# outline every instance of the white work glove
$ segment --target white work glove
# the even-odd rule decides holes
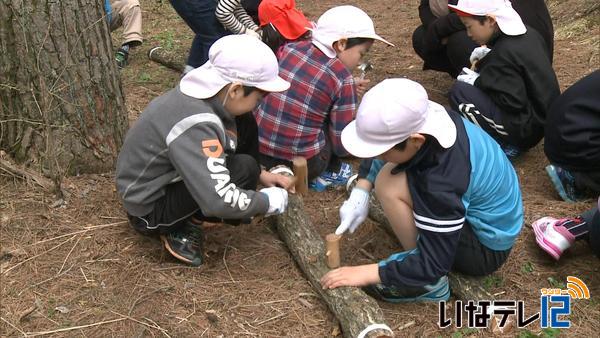
[[[262,39],[261,34],[258,32],[254,30],[247,28],[246,28],[244,32],[244,34],[252,36],[260,40]]]
[[[340,224],[334,233],[339,236],[349,229],[353,234],[360,224],[367,218],[369,201],[369,192],[356,186],[352,191],[349,198],[344,202],[339,211],[340,215]]]
[[[288,201],[288,194],[286,190],[282,188],[276,187],[267,187],[269,188],[264,188],[259,191],[266,195],[268,199],[269,203],[269,207],[266,216],[269,216],[283,213],[287,207]]]
[[[467,83],[473,86],[476,80],[480,75],[480,74],[468,68],[464,67],[462,70],[461,74],[457,77],[457,80],[463,82]]]
[[[484,58],[491,50],[491,49],[484,45],[485,46],[475,47],[470,56],[470,63],[472,64]]]

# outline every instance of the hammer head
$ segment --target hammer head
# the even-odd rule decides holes
[[[371,63],[367,61],[362,63],[357,67],[361,72],[361,79],[364,78],[367,72],[373,69],[373,67]]]

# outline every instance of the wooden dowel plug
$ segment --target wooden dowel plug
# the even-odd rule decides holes
[[[297,157],[292,160],[293,166],[293,170],[295,178],[295,189],[297,194],[303,195],[308,192],[307,169],[307,162],[305,158],[301,157]]]
[[[337,235],[333,233],[326,235],[325,241],[326,239],[326,247],[327,265],[330,269],[334,269],[340,267],[340,243],[341,235]]]

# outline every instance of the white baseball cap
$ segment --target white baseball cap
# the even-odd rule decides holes
[[[427,134],[434,137],[443,148],[450,148],[456,140],[456,126],[443,106],[428,99],[426,91],[419,83],[403,78],[385,79],[365,93],[360,104],[355,121],[346,126],[342,132],[341,139],[344,148],[354,156],[362,158],[368,158],[380,155],[407,139],[413,134],[418,133]]]
[[[394,45],[376,34],[373,22],[366,12],[356,7],[348,5],[344,5],[331,8],[321,15],[312,31],[312,42],[330,58],[334,58],[336,54],[333,48],[333,43],[341,39],[358,38],[369,38],[381,41],[393,47]]]
[[[249,35],[242,34],[238,35],[228,35],[217,40],[209,49],[209,60],[201,66],[187,73],[180,81],[180,88],[183,93],[194,98],[203,99],[209,98],[217,94],[222,88],[228,84],[237,82],[243,85],[255,87],[268,92],[278,92],[285,91],[290,87],[290,83],[278,76],[279,68],[277,59],[272,50],[258,39]]]
[[[504,34],[513,36],[524,34],[527,30],[519,14],[514,10],[510,1],[508,0],[458,0],[455,5],[449,4],[448,7],[456,12],[460,16],[489,16],[494,17],[500,29]]]

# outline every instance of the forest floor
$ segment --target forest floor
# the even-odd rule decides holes
[[[198,268],[181,265],[165,252],[159,242],[139,235],[128,225],[114,187],[114,172],[65,178],[63,186],[68,195],[63,202],[34,185],[3,174],[0,193],[0,280],[0,337],[40,334],[60,336],[129,337],[161,336],[170,337],[226,337],[249,336],[272,337],[324,337],[340,335],[338,322],[304,277],[284,244],[265,222],[235,227],[224,225],[206,229],[206,263]],[[587,283],[592,299],[572,301],[571,329],[542,330],[538,322],[521,330],[511,328],[499,336],[596,336],[600,330],[600,262],[584,243],[577,243],[558,263],[538,248],[530,224],[542,215],[573,216],[592,207],[592,200],[571,204],[560,201],[544,171],[547,162],[542,143],[515,162],[515,166],[521,182],[525,211],[525,224],[508,260],[501,269],[483,280],[484,287],[502,299],[524,300],[528,316],[539,310],[540,288],[565,287],[567,275],[577,276]],[[369,75],[373,84],[390,77],[406,77],[422,83],[434,100],[446,105],[446,94],[453,80],[445,74],[421,70],[421,62],[412,49],[410,36],[419,23],[417,8],[419,1],[373,0],[343,1],[318,1],[298,0],[298,5],[312,21],[330,7],[344,3],[359,6],[372,16],[378,33],[395,44],[393,48],[376,43],[368,55],[375,68]],[[185,58],[191,41],[191,32],[166,1],[142,0],[145,44],[133,53],[129,65],[121,73],[130,121],[134,121],[152,99],[176,85],[179,74],[147,59],[146,50],[159,45]],[[554,67],[562,90],[599,67],[600,35],[598,6],[594,0],[550,0],[549,5],[556,29]],[[438,304],[380,304],[388,322],[398,337],[411,336],[491,336],[491,331],[462,328],[438,328]],[[345,237],[342,247],[342,263],[348,265],[372,262],[372,258],[381,259],[398,250],[398,243],[371,221],[366,221],[355,234]],[[320,234],[330,233],[339,224],[338,209],[346,197],[341,190],[310,194],[305,199],[306,210]],[[117,47],[119,35],[115,31],[113,41]]]

